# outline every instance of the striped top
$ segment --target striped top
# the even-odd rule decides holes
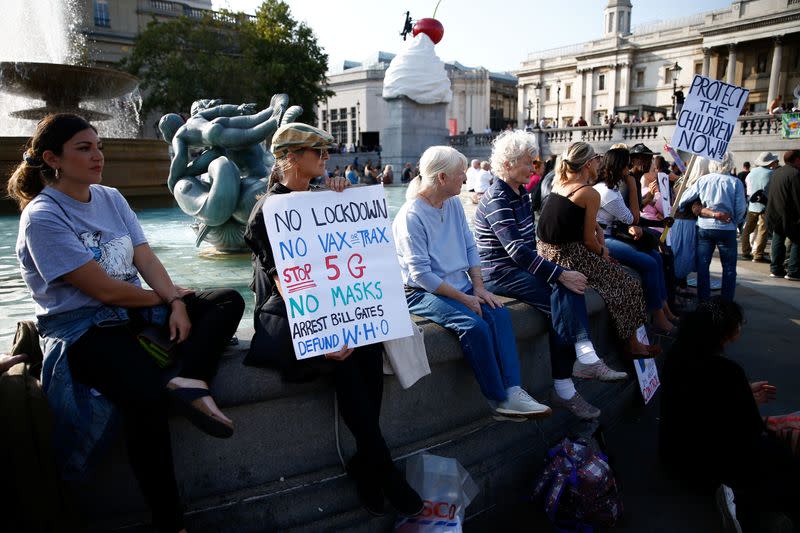
[[[563,269],[554,263],[547,261],[537,253],[536,246],[533,215],[529,196],[521,185],[518,195],[503,179],[497,179],[482,197],[475,214],[475,241],[481,261],[483,279],[487,281],[499,279],[504,273],[517,268],[528,271],[548,283],[556,282]]]

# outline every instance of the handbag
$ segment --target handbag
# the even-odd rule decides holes
[[[635,239],[628,232],[629,225],[618,223],[613,223],[611,230],[611,236],[615,239],[626,243],[632,246],[641,252],[649,252],[658,249],[659,241],[655,235],[649,231],[643,230],[640,239]]]
[[[751,195],[749,202],[753,203],[757,203],[765,205],[767,204],[767,196],[762,188]]]

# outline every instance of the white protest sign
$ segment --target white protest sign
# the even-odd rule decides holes
[[[642,395],[646,405],[650,401],[659,387],[660,383],[656,364],[654,359],[635,359],[634,364],[639,384]],[[644,344],[649,344],[645,331],[638,331],[637,336],[638,340]]]
[[[736,121],[749,95],[750,90],[699,75],[695,75],[693,79],[686,99],[677,120],[677,124],[670,143],[677,150],[686,151],[711,160],[720,161],[725,153],[736,126]]]
[[[341,193],[331,191],[307,192],[273,195],[264,203],[263,212],[289,320],[293,346],[298,360],[338,351],[346,345],[350,348],[413,335],[383,187],[376,186],[349,188]]]

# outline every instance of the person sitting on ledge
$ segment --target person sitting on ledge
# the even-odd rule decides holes
[[[642,285],[645,293],[647,309],[651,314],[653,327],[662,334],[669,335],[674,333],[674,326],[672,320],[676,320],[667,303],[667,289],[662,258],[657,246],[658,241],[654,234],[648,234],[639,226],[640,218],[637,195],[633,176],[629,173],[630,159],[628,150],[617,148],[606,152],[602,160],[602,165],[594,186],[600,197],[600,203],[597,215],[597,222],[603,228],[605,244],[612,258],[636,270],[642,278]],[[630,209],[626,204],[619,190],[619,183],[626,183],[629,196]],[[657,191],[658,184],[657,180],[652,180],[655,185]],[[617,233],[613,232],[616,225]],[[659,195],[658,202],[662,201]]]
[[[776,388],[765,381],[749,383],[742,366],[725,356],[725,349],[739,338],[744,321],[741,306],[720,296],[699,303],[696,310],[683,316],[675,342],[668,352],[662,374],[661,413],[659,432],[659,450],[662,461],[679,477],[701,489],[712,490],[723,483],[734,491],[737,515],[745,532],[763,530],[756,525],[751,525],[759,513],[766,511],[787,513],[796,526],[800,526],[800,491],[796,482],[800,477],[800,459],[792,454],[789,447],[768,430],[759,412],[759,404],[765,404],[776,394]]]
[[[610,260],[602,228],[595,222],[600,203],[600,194],[588,184],[596,179],[600,157],[588,143],[577,142],[572,144],[562,156],[561,163],[557,169],[552,191],[543,207],[537,229],[539,255],[565,268],[578,271],[587,277],[589,285],[595,289],[605,301],[619,339],[627,341],[626,353],[634,358],[652,357],[661,351],[659,347],[646,345],[638,339],[647,340],[644,328],[646,316],[642,287],[639,282]]]
[[[463,354],[472,368],[483,394],[488,400],[496,419],[517,421],[527,418],[550,416],[552,409],[535,401],[521,386],[520,365],[510,315],[497,296],[484,288],[481,272],[481,262],[459,198],[467,164],[466,158],[455,149],[445,146],[432,146],[424,152],[420,161],[421,174],[409,186],[405,202],[393,221],[393,232],[410,311],[456,333],[459,337]]]
[[[268,194],[261,197],[253,208],[243,237],[252,252],[253,276],[251,286],[256,296],[254,319],[255,332],[245,361],[247,365],[273,368],[280,371],[285,381],[308,381],[323,372],[332,372],[338,405],[345,423],[355,437],[357,452],[346,466],[347,474],[355,480],[358,493],[365,508],[374,515],[384,515],[384,496],[399,514],[410,516],[418,515],[423,510],[423,502],[394,465],[379,425],[383,388],[382,344],[375,344],[352,348],[345,346],[340,350],[321,357],[302,360],[296,359],[280,280],[264,220],[262,208],[271,195],[310,190],[310,180],[324,174],[329,147],[335,141],[329,133],[302,123],[290,123],[280,127],[273,137],[272,148],[276,161],[270,180]],[[326,178],[325,183],[330,189],[340,192],[350,185],[345,177]]]
[[[133,211],[118,190],[100,185],[104,163],[102,144],[93,126],[77,115],[59,114],[45,116],[28,142],[24,158],[8,183],[8,193],[23,208],[16,249],[24,280],[34,299],[38,331],[46,340],[41,386],[54,412],[56,452],[64,477],[83,477],[94,449],[104,440],[114,408],[121,413],[130,463],[159,531],[173,533],[184,530],[183,513],[175,477],[168,421],[168,399],[194,424],[210,436],[226,438],[233,434],[233,423],[217,407],[208,390],[224,348],[236,330],[245,307],[242,297],[232,289],[196,292],[176,286],[151,249]],[[175,351],[179,364],[178,376],[170,379],[136,337],[151,324],[161,329],[163,336],[176,343]],[[152,289],[142,289],[139,274]]]
[[[549,402],[552,406],[565,408],[582,419],[598,418],[600,410],[586,402],[575,389],[571,376],[611,381],[626,379],[628,374],[610,369],[597,355],[589,335],[589,322],[584,295],[587,279],[582,273],[565,269],[544,259],[537,254],[534,233],[534,223],[529,196],[525,190],[537,154],[536,139],[532,134],[519,130],[503,133],[495,139],[491,155],[492,165],[499,177],[482,197],[475,214],[475,238],[482,265],[482,274],[486,288],[494,293],[518,299],[547,314],[551,367],[554,389]]]

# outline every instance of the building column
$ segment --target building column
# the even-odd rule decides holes
[[[780,88],[779,85],[781,71],[782,53],[782,40],[781,36],[774,37],[774,45],[772,63],[770,75],[768,94],[767,101],[768,105],[774,100],[779,93]]]
[[[703,48],[703,57],[702,70],[701,74],[706,77],[709,77],[710,66],[711,50],[710,48]]]
[[[574,90],[574,104],[572,112],[570,114],[573,118],[573,123],[578,120],[578,116],[582,114],[583,103],[584,83],[583,79],[584,75],[583,70],[577,70],[573,92]]]
[[[517,121],[518,127],[524,126],[527,116],[527,110],[525,107],[529,99],[533,99],[534,95],[533,85],[527,84],[518,86],[518,96],[517,105],[518,117]]]
[[[616,98],[617,76],[617,68],[616,64],[612,64],[609,72],[608,81],[607,88],[608,86],[607,114],[609,117],[614,115],[614,110]]]
[[[731,85],[735,85],[736,61],[736,44],[728,44],[729,52],[727,70],[727,83]]]
[[[626,62],[622,64],[620,79],[620,87],[619,106],[625,106],[629,104],[629,100],[631,80],[631,75],[630,77],[631,70],[630,63]]]
[[[588,69],[583,73],[586,77],[584,85],[585,87],[586,98],[582,115],[588,124],[592,125],[591,116],[592,118],[593,100],[593,69]]]

